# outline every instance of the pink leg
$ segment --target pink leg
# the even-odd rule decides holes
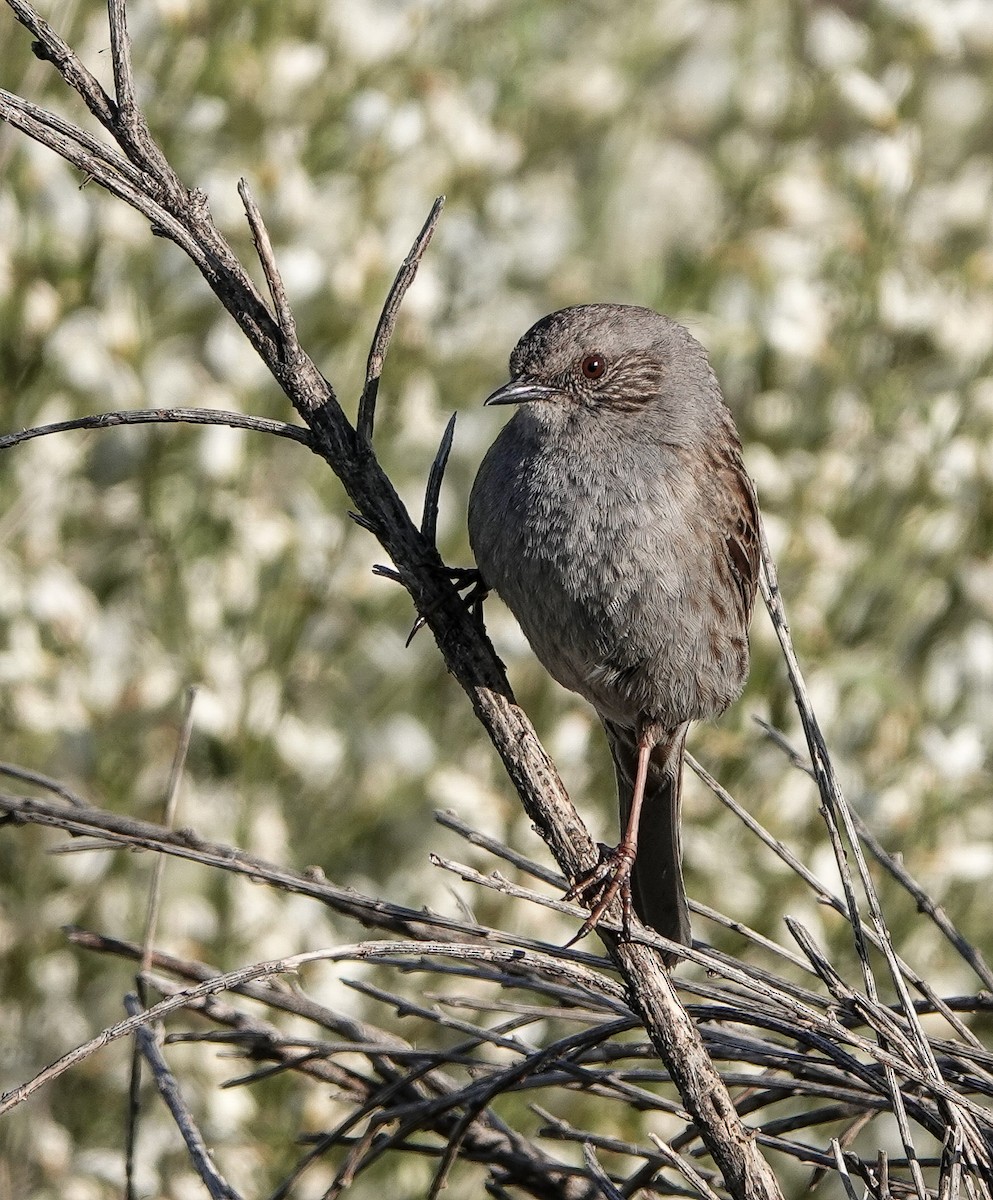
[[[632,799],[627,822],[621,841],[598,865],[594,870],[575,883],[566,895],[569,900],[599,894],[599,898],[591,909],[589,916],[575,936],[567,945],[572,945],[596,928],[616,896],[621,895],[624,926],[628,926],[632,907],[630,878],[637,852],[639,823],[644,800],[649,760],[654,742],[643,734],[639,741],[637,766]]]

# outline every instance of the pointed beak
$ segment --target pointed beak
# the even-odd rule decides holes
[[[484,405],[516,404],[549,399],[559,395],[558,389],[544,385],[525,379],[512,380],[496,390],[485,399]]]

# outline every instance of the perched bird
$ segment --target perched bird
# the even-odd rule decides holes
[[[590,701],[604,726],[615,766],[623,838],[571,892],[592,907],[579,936],[596,926],[617,892],[645,923],[679,944],[690,945],[690,923],[681,870],[680,797],[684,744],[689,721],[719,715],[739,696],[748,672],[748,628],[759,572],[759,531],[756,495],[743,466],[739,437],[703,348],[679,323],[646,308],[611,304],[570,307],[544,317],[523,336],[510,357],[510,380],[484,402],[520,406],[489,449],[478,471],[469,502],[469,537],[484,584],[495,589],[516,617],[540,662],[559,683]]]

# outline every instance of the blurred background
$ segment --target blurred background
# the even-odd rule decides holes
[[[448,415],[459,414],[438,534],[447,562],[468,565],[465,505],[475,467],[507,414],[481,410],[517,339],[538,316],[565,304],[606,299],[649,305],[681,319],[708,348],[743,437],[807,680],[843,782],[863,816],[989,956],[993,826],[988,770],[993,708],[993,7],[982,0],[740,4],[715,0],[283,0],[140,0],[129,11],[140,96],[154,131],[183,180],[206,190],[216,222],[260,280],[235,184],[246,176],[266,217],[304,344],[352,416],[381,302],[435,195],[449,197],[437,234],[404,307],[380,394],[376,450],[414,511]],[[431,820],[441,807],[549,862],[428,632],[403,649],[414,612],[399,587],[370,573],[382,552],[347,516],[348,497],[320,461],[290,442],[227,430],[168,426],[66,434],[33,441],[0,457],[0,757],[60,778],[97,806],[159,821],[187,686],[200,686],[179,820],[204,835],[405,903],[458,912],[452,881],[427,863],[429,849],[494,867]],[[182,252],[151,234],[145,221],[8,127],[0,131],[0,432],[120,407],[206,406],[295,420],[285,400]],[[59,927],[71,922],[139,938],[151,860],[117,851],[51,856],[64,839],[33,828],[0,830],[0,1087],[9,1088],[119,1016],[133,968],[68,948]],[[0,1128],[0,1195],[90,1200],[119,1195],[128,1049],[120,1042],[33,1099]],[[721,723],[693,731],[690,747],[752,813],[830,883],[834,874],[814,789],[754,723],[761,716],[801,741],[767,615],[756,613],[749,690]],[[307,902],[169,861],[159,944],[223,968],[358,936]],[[685,850],[689,894],[783,940],[783,913],[799,916],[843,963],[846,933],[694,779],[687,780]],[[221,1159],[259,1195],[296,1158],[291,1138],[328,1120],[320,1093],[216,1088],[235,1069],[201,1050],[185,1059],[203,1082],[195,1103]],[[491,598],[486,623],[524,705],[598,838],[617,840],[610,758],[591,711],[545,678],[505,608]],[[978,986],[903,895],[882,887],[899,949],[944,994]],[[0,86],[80,119],[81,112],[6,9],[0,9]],[[148,1123],[139,1180],[148,1196],[200,1194],[169,1121]],[[110,88],[105,6],[89,0],[43,10]],[[489,922],[535,923],[539,916],[461,887],[459,896]],[[739,954],[743,941],[698,919],[695,933]],[[452,1180],[452,1196],[477,1194],[467,1171]],[[392,1194],[422,1194],[417,1172]],[[337,996],[330,970],[314,984]]]

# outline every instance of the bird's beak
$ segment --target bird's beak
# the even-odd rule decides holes
[[[496,390],[485,399],[484,405],[516,404],[549,399],[560,394],[558,389],[541,384],[523,378],[512,380]]]

